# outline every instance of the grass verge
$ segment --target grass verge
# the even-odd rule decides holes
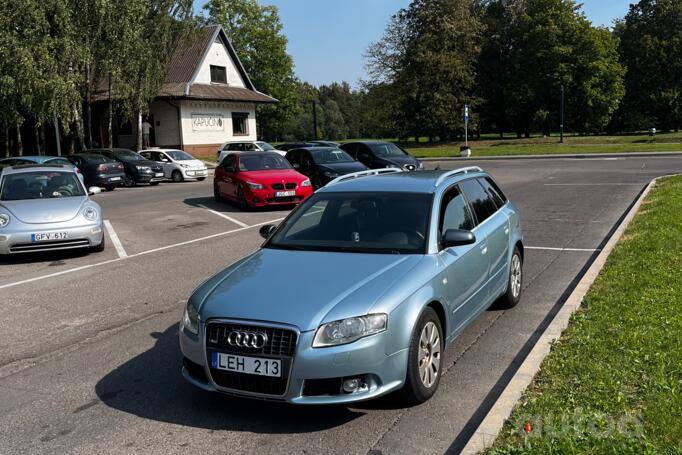
[[[583,305],[573,316],[568,327],[544,361],[538,374],[516,406],[494,445],[486,454],[615,454],[682,453],[682,177],[661,179],[647,198],[584,300]]]

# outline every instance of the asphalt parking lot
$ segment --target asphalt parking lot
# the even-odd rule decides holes
[[[390,397],[352,407],[299,407],[209,394],[192,387],[181,378],[177,326],[186,298],[203,279],[258,247],[261,242],[257,226],[283,218],[288,211],[271,210],[242,213],[233,205],[213,203],[211,180],[117,190],[95,196],[109,222],[106,251],[96,254],[68,253],[0,259],[0,293],[3,310],[0,335],[0,453],[198,453],[442,453],[461,449],[577,280],[629,206],[652,177],[682,172],[682,159],[675,157],[596,159],[544,159],[471,162],[490,172],[521,210],[526,247],[524,295],[521,303],[511,311],[486,311],[446,352],[447,369],[435,398],[419,407],[401,408]],[[460,163],[439,163],[444,170]]]

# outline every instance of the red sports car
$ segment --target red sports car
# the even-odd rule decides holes
[[[297,204],[309,197],[313,192],[310,180],[292,168],[288,161],[278,154],[271,152],[247,152],[228,154],[216,169],[214,177],[214,196],[217,202],[226,199],[237,202],[242,210],[249,208],[280,205]]]

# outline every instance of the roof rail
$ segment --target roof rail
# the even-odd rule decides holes
[[[483,172],[482,168],[478,166],[469,166],[471,167],[466,167],[458,169],[453,170],[446,172],[439,176],[435,183],[435,187],[439,186],[444,181],[448,178],[455,175],[461,174],[465,174],[475,172]]]
[[[383,168],[379,169],[373,169],[351,173],[340,176],[327,183],[327,187],[340,183],[344,181],[355,179],[361,177],[375,175],[388,174],[392,173],[403,172],[403,170],[398,168]]]

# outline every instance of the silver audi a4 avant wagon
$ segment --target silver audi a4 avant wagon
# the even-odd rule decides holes
[[[262,226],[261,233],[266,240],[260,249],[214,275],[196,289],[187,302],[179,332],[184,378],[204,390],[303,404],[350,403],[400,391],[408,403],[424,402],[435,393],[443,370],[443,352],[468,324],[493,304],[508,308],[517,305],[522,289],[523,239],[518,211],[489,175],[476,166],[452,171],[402,172],[396,169],[371,170],[341,176],[313,194],[278,226]]]

